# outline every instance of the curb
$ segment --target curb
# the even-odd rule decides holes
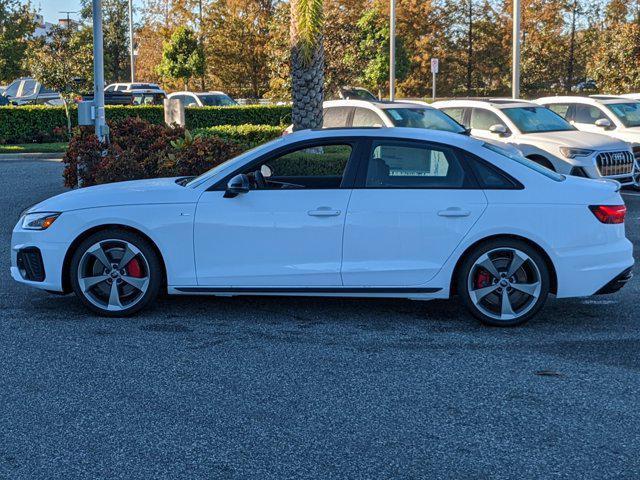
[[[58,153],[0,153],[0,161],[9,161],[32,160],[45,160],[60,161],[64,158],[64,153],[56,152]]]

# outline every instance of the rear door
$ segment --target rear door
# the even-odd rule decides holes
[[[345,226],[342,271],[342,279],[345,286],[378,286],[401,287],[422,285],[432,279],[440,270],[453,251],[485,210],[487,201],[483,191],[479,189],[473,175],[458,152],[447,146],[419,141],[382,139],[370,141],[359,170],[356,185],[351,196]]]

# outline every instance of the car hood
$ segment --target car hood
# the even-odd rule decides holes
[[[540,142],[549,144],[553,144],[559,147],[564,146],[578,148],[584,148],[594,150],[604,150],[608,151],[615,150],[625,150],[629,148],[624,141],[601,134],[574,130],[569,131],[549,132],[525,134],[521,137],[531,142]]]
[[[160,204],[191,203],[196,202],[200,192],[193,189],[184,187],[176,183],[177,178],[159,178],[154,179],[131,181],[106,184],[72,190],[48,199],[29,208],[28,212],[58,212],[110,206]]]

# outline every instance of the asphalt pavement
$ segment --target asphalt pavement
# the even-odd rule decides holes
[[[640,317],[638,310],[639,274],[618,294],[584,299],[550,300],[544,310],[526,326],[515,329],[486,329],[471,319],[456,301],[433,301],[255,298],[161,298],[153,308],[132,319],[108,319],[92,316],[71,296],[53,296],[15,284],[9,276],[10,232],[22,209],[62,190],[62,166],[54,161],[0,161],[0,479],[387,479],[634,479],[640,477]],[[640,194],[624,194],[629,209],[627,231],[637,250],[640,243]]]

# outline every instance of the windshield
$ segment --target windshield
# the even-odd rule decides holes
[[[530,107],[521,107],[505,108],[501,110],[516,126],[523,134],[532,133],[575,130],[573,126],[556,113],[545,107],[539,107],[534,106]]]
[[[420,128],[446,131],[456,133],[465,133],[466,129],[446,114],[434,108],[424,108],[417,107],[413,108],[392,108],[384,110],[392,121],[395,127],[399,127]]]
[[[237,102],[230,97],[226,95],[222,94],[204,94],[200,95],[197,95],[202,102],[204,106],[226,106],[237,105]]]
[[[622,122],[625,127],[636,127],[640,126],[640,102],[631,102],[627,103],[623,103],[607,104],[607,106],[618,119]]]
[[[483,147],[493,152],[508,158],[537,172],[555,181],[561,181],[565,180],[565,176],[557,173],[525,157],[519,154],[514,153],[497,145],[488,143],[483,143]]]
[[[284,141],[283,136],[276,139],[248,150],[238,156],[228,160],[216,166],[197,177],[193,178],[183,186],[194,188],[221,172],[233,167],[238,164],[240,164],[252,156],[259,154],[263,150],[267,150],[273,148],[274,144]]]

